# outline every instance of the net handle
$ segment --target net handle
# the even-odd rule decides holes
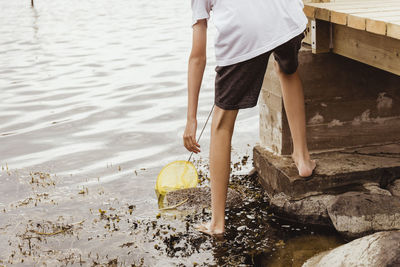
[[[202,129],[198,138],[197,143],[199,143],[201,137],[206,126],[211,115],[215,105],[214,103],[209,113],[206,121]],[[190,160],[194,152],[191,152],[191,153],[187,161],[191,161]]]

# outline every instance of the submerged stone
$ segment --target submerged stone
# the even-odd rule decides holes
[[[311,258],[304,263],[302,267],[335,267],[358,266],[381,267],[389,267],[400,266],[400,231],[390,231],[386,232],[380,232],[360,238],[329,251],[323,252]]]

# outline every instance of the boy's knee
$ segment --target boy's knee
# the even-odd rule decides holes
[[[238,110],[225,110],[216,106],[215,107],[213,119],[213,128],[217,130],[222,129],[233,131],[234,124],[237,116]]]

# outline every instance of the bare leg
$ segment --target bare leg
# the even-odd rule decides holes
[[[315,159],[311,161],[307,145],[306,136],[306,126],[305,113],[303,89],[301,81],[297,71],[293,74],[288,75],[281,71],[276,61],[275,62],[275,69],[277,72],[280,80],[285,109],[287,115],[294,146],[292,157],[298,169],[300,176],[307,177],[311,175],[316,165]]]
[[[225,110],[215,106],[211,128],[211,135],[209,163],[211,180],[211,199],[212,217],[211,222],[204,224],[199,227],[199,230],[210,235],[219,234],[223,233],[225,229],[225,212],[227,192],[230,173],[231,147],[231,141],[238,110]]]

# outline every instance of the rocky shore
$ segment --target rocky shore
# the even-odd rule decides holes
[[[290,157],[277,156],[256,146],[254,156],[255,167],[248,177],[262,185],[261,193],[267,197],[269,212],[273,211],[278,217],[311,226],[324,226],[335,229],[348,243],[333,249],[322,252],[316,255],[310,255],[302,261],[304,267],[319,266],[370,266],[374,267],[391,266],[400,266],[400,156],[397,151],[400,151],[400,144],[388,144],[388,145],[314,154],[313,158],[317,159],[318,167],[310,178],[302,178],[297,175],[295,166]],[[211,200],[211,192],[209,187],[200,187],[169,192],[165,198],[165,209],[171,207],[181,211],[186,210],[197,212],[205,208],[209,209]],[[228,188],[227,210],[241,206],[245,198],[254,193],[242,192],[236,188]]]
[[[299,177],[295,166],[290,156],[278,156],[258,146],[254,147],[254,161],[259,181],[263,186],[270,200],[270,205],[280,216],[307,224],[331,226],[349,241],[355,240],[341,247],[313,258],[305,266],[398,266],[400,254],[400,160],[400,143],[395,143],[377,146],[367,146],[355,149],[344,149],[337,151],[318,153],[313,154],[313,158],[317,160],[318,166],[313,175],[307,178]],[[375,256],[371,258],[370,250],[374,250]]]
[[[276,156],[260,147],[255,147],[254,154],[256,168],[260,182],[270,198],[270,204],[283,216],[300,221],[307,224],[328,225],[332,226],[340,233],[348,238],[361,237],[378,231],[395,230],[400,230],[400,156],[398,152],[400,148],[400,144],[392,144],[384,146],[351,149],[335,152],[328,152],[312,155],[318,161],[318,166],[313,175],[307,178],[302,178],[297,175],[295,166],[290,157]]]

